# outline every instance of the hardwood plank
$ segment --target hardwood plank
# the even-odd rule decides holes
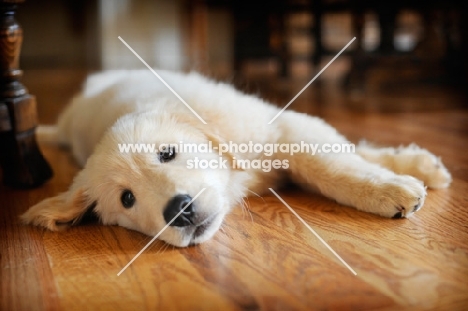
[[[67,189],[74,175],[78,170],[70,155],[64,151],[53,149],[43,148],[45,157],[53,162],[52,165],[56,174],[52,180],[39,188],[30,190],[16,190],[0,185],[0,278],[1,282],[0,301],[0,310],[61,310],[60,295],[57,288],[55,279],[50,266],[47,252],[44,246],[44,240],[45,230],[22,225],[19,220],[19,215],[25,211],[34,204],[47,197]]]
[[[24,226],[18,222],[18,210],[24,210],[39,199],[38,191],[25,191],[13,190],[0,186],[1,199],[0,214],[0,310],[60,310],[59,299],[53,275],[49,265],[46,251],[43,242],[43,232],[34,228]]]
[[[144,245],[150,239],[138,233],[119,228],[94,226],[87,228],[77,227],[65,233],[47,233],[44,241],[58,286],[63,296],[62,303],[65,309],[80,310],[91,301],[97,307],[110,307],[117,310],[136,306],[147,309],[210,309],[214,310],[269,309],[273,306],[278,310],[305,310],[312,306],[340,308],[346,306],[354,308],[363,307],[372,308],[390,305],[392,301],[335,262],[328,254],[324,256],[291,232],[285,231],[282,227],[272,226],[270,221],[258,223],[255,216],[254,223],[237,209],[228,219],[223,233],[219,233],[214,240],[198,247],[160,251],[163,246],[160,242],[139,257],[130,268],[119,277],[115,275]],[[356,294],[367,296],[364,304]],[[348,290],[351,283],[355,290]],[[184,300],[173,299],[184,296]],[[65,247],[63,241],[70,241]]]
[[[327,199],[313,198],[308,202],[302,193],[282,195],[286,201],[295,201],[295,208],[317,231],[358,273],[359,277],[394,299],[398,304],[412,306],[433,305],[443,298],[459,299],[466,296],[468,290],[466,282],[468,262],[466,240],[466,226],[453,224],[459,222],[444,217],[449,209],[461,203],[448,201],[449,196],[443,195],[438,196],[431,192],[422,211],[408,220],[400,220],[390,221],[335,204],[320,202]],[[451,234],[433,228],[445,228],[451,226]],[[424,284],[425,291],[415,290]],[[459,219],[465,219],[466,215],[462,214]],[[461,190],[466,191],[466,184]],[[459,241],[455,244],[452,239]]]

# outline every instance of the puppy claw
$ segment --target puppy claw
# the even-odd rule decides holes
[[[405,218],[410,216],[422,207],[424,203],[426,195],[426,191],[421,181],[409,176],[398,175],[380,182],[376,184],[374,192],[370,194],[371,208],[366,210],[389,218]],[[379,201],[371,201],[374,197],[381,198]]]

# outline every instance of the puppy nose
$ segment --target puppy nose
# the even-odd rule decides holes
[[[188,195],[176,195],[170,200],[166,206],[163,214],[165,220],[167,224],[193,199]],[[192,225],[192,218],[194,213],[191,202],[185,209],[170,225],[171,226],[182,227]]]

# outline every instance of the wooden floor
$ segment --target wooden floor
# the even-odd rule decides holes
[[[26,191],[13,190],[0,185],[0,310],[316,310],[468,310],[468,111],[461,109],[433,109],[428,112],[395,112],[383,114],[351,111],[333,101],[332,94],[326,105],[313,105],[306,95],[290,108],[316,112],[354,141],[363,138],[386,145],[415,142],[439,155],[453,175],[454,181],[449,189],[436,191],[430,190],[424,207],[410,219],[395,220],[385,219],[342,206],[319,195],[305,193],[293,188],[278,192],[356,272],[356,277],[345,267],[271,194],[246,200],[249,211],[238,206],[226,219],[221,231],[211,240],[199,246],[180,249],[157,242],[144,252],[120,277],[116,275],[151,238],[126,229],[90,223],[59,233],[21,225],[17,216],[39,200],[66,190],[78,169],[67,151],[52,147],[42,147],[54,170],[55,177],[40,188]],[[41,122],[50,123],[81,78],[73,79],[66,72],[59,74],[32,73],[24,78],[31,91],[39,96]],[[67,81],[69,86],[67,94],[61,94]],[[449,105],[450,96],[440,98]]]

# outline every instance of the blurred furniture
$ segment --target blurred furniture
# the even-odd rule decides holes
[[[370,66],[377,66],[380,60],[390,59],[408,59],[411,63],[416,59],[413,51],[402,52],[395,49],[394,45],[397,15],[403,10],[410,10],[422,16],[425,33],[418,47],[430,57],[431,49],[422,46],[436,34],[436,26],[443,34],[445,53],[441,64],[446,72],[446,78],[453,77],[454,82],[458,81],[462,83],[467,81],[467,48],[467,3],[454,0],[430,0],[426,1],[412,0],[381,1],[375,0],[272,0],[267,3],[243,0],[199,0],[194,2],[198,12],[205,10],[209,7],[224,7],[232,12],[234,23],[234,70],[241,71],[242,65],[246,60],[255,60],[273,58],[279,63],[279,76],[288,77],[288,67],[292,60],[298,60],[288,49],[287,40],[289,35],[285,26],[285,21],[288,14],[306,12],[313,15],[313,23],[306,31],[313,41],[313,51],[306,60],[313,64],[316,71],[320,70],[321,61],[325,57],[337,55],[338,50],[332,50],[323,45],[323,15],[337,13],[351,13],[353,31],[357,38],[352,47],[342,54],[352,56],[352,68],[347,80],[349,86],[364,85],[366,73]],[[364,15],[369,12],[375,13],[378,20],[380,42],[376,50],[369,52],[363,50],[363,31],[365,22]],[[199,19],[194,28],[202,29],[208,27],[207,22]],[[460,22],[455,21],[451,15],[458,15]],[[205,51],[206,49],[206,30],[203,37]],[[305,57],[300,55],[301,61]]]
[[[22,188],[27,188],[37,186],[43,183],[52,176],[52,170],[40,152],[35,137],[35,131],[37,124],[36,101],[34,96],[30,95],[20,81],[22,72],[19,68],[19,58],[22,40],[22,30],[14,18],[16,7],[25,0],[0,0],[0,65],[1,69],[0,78],[0,165],[2,169],[3,181],[6,185]]]
[[[353,17],[353,30],[357,37],[356,48],[352,58],[353,62],[347,81],[348,86],[354,88],[364,88],[367,69],[377,66],[383,61],[393,65],[397,62],[401,68],[417,64],[418,68],[423,71],[421,77],[431,72],[436,72],[438,68],[444,71],[438,83],[450,84],[465,89],[464,85],[468,82],[468,69],[466,61],[467,49],[466,45],[468,41],[467,30],[468,7],[467,3],[453,0],[430,0],[426,1],[410,0],[398,0],[387,2],[375,0],[352,0],[343,2],[349,2]],[[418,14],[422,19],[423,34],[413,49],[406,51],[398,51],[395,47],[396,22],[398,14],[405,9]],[[367,52],[363,50],[364,14],[369,11],[374,12],[378,18],[380,43],[375,51]],[[435,55],[436,37],[441,37],[443,54],[438,60]],[[430,59],[438,61],[430,63]]]

